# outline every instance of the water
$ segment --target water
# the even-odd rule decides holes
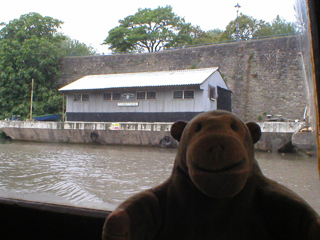
[[[0,196],[36,201],[108,210],[112,210],[125,199],[137,192],[157,185],[169,177],[173,166],[176,149],[168,149],[141,147],[67,144],[38,143],[26,142],[14,142],[9,144],[0,144]],[[257,153],[256,156],[264,173],[269,177],[289,187],[308,201],[316,210],[320,213],[320,183],[317,171],[317,159],[299,154],[285,154]]]

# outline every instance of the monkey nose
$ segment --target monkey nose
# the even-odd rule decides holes
[[[216,144],[212,145],[209,149],[209,154],[219,154],[225,151],[226,151],[227,148],[225,144]]]

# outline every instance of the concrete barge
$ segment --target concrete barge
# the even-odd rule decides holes
[[[157,122],[153,123],[139,122],[120,122],[116,123],[106,122],[52,122],[30,121],[0,121],[0,128],[12,139],[17,140],[49,142],[84,143],[106,144],[127,145],[163,147],[176,147],[178,143],[170,136],[171,122]],[[262,132],[262,136],[260,140],[256,145],[256,150],[267,151],[277,151],[288,146],[292,146],[291,141],[293,133],[299,130],[304,122],[261,122],[260,125]]]
[[[292,138],[293,134],[299,130],[303,126],[304,122],[259,122],[262,133],[261,139],[255,145],[256,150],[275,152],[289,152],[295,148],[292,144]]]
[[[106,144],[131,145],[150,146],[176,147],[176,143],[170,135],[170,130],[172,123],[157,123],[135,122],[118,123],[100,122],[51,122],[29,121],[0,121],[0,128],[4,131],[6,135],[15,140],[47,142],[85,143]]]

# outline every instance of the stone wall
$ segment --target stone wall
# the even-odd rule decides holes
[[[296,36],[281,37],[230,43],[210,45],[188,48],[163,51],[154,53],[132,54],[98,56],[76,57],[69,57],[64,59],[62,65],[63,73],[59,82],[61,86],[76,80],[86,75],[119,73],[142,72],[184,69],[214,67],[218,67],[230,90],[233,91],[232,100],[232,111],[246,121],[253,121],[264,120],[266,114],[281,115],[286,118],[295,119],[301,119],[307,102],[305,87],[299,53],[300,51],[299,42]]]

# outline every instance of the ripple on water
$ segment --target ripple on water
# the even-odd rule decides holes
[[[40,198],[44,201],[61,204],[61,199],[75,206],[84,206],[111,210],[125,199],[138,192],[155,186],[161,183],[169,177],[172,170],[176,149],[165,149],[141,147],[110,146],[90,145],[15,142],[11,144],[0,144],[0,192],[12,192],[26,195],[31,194],[36,200]],[[256,157],[265,175],[291,188],[306,199],[316,210],[320,213],[320,192],[316,159],[299,155],[258,153]]]

